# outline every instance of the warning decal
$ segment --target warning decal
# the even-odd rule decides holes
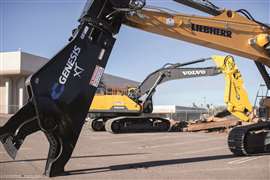
[[[104,72],[104,68],[101,67],[97,65],[95,68],[94,72],[92,76],[89,84],[95,87],[98,87],[99,83]]]

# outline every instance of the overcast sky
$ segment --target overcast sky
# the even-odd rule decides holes
[[[77,20],[84,6],[85,0],[0,0],[0,51],[15,51],[20,48],[22,51],[45,57],[50,58],[60,50],[67,42],[72,30],[78,25]],[[106,70],[107,73],[120,76],[138,81],[142,81],[148,74],[168,62],[181,62],[188,61],[204,57],[209,57],[215,54],[220,55],[227,55],[226,53],[206,48],[177,40],[171,39],[123,26],[117,38],[117,41],[110,58]],[[155,104],[165,104],[190,105],[194,102],[199,105],[205,102],[212,104],[219,105],[223,105],[224,81],[223,76],[221,76],[202,78],[181,80],[169,82],[161,85],[157,90],[154,100]],[[242,9],[246,9],[258,20],[270,24],[270,0],[212,0],[217,6],[233,10]],[[259,84],[262,80],[253,62],[244,58],[235,56],[237,64],[241,71],[244,78],[245,86],[248,91],[251,102],[253,103]],[[165,7],[187,14],[197,14],[202,15],[202,13],[169,0],[148,0],[147,4]],[[215,65],[211,62],[205,65]]]

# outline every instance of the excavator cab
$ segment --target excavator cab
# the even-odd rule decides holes
[[[265,120],[269,119],[270,115],[270,113],[269,108],[268,108],[270,104],[265,100],[268,99],[270,97],[269,94],[269,90],[266,85],[267,84],[260,84],[259,88],[258,88],[254,104],[254,107],[257,107],[258,105],[258,108],[256,108],[256,113],[258,117],[264,120]]]

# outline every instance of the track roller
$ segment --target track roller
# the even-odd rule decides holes
[[[107,132],[114,133],[116,134],[122,132],[120,131],[121,129],[120,121],[116,119],[119,119],[117,118],[112,118],[114,119],[110,119],[106,121],[105,125],[105,129]]]
[[[90,119],[89,122],[89,129],[92,131],[105,131],[105,124],[103,120],[104,119]]]

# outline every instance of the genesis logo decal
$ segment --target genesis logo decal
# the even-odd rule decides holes
[[[77,75],[79,78],[81,73],[82,74],[84,70],[84,69],[78,66],[76,61],[74,69],[74,75],[72,76],[76,77]]]
[[[58,84],[60,83],[55,83],[52,88],[51,91],[51,97],[54,101],[55,100],[59,99],[63,92],[64,92],[65,86],[63,85]]]
[[[69,76],[74,66],[75,65],[79,55],[81,51],[81,48],[76,46],[77,45],[75,45],[71,54],[70,55],[70,56],[65,66],[65,67],[62,72],[60,77],[59,78],[59,82],[60,84],[65,85],[65,83],[66,83]],[[82,70],[81,70],[78,72],[82,72]]]
[[[51,89],[51,97],[54,101],[55,100],[59,99],[62,94],[63,94],[65,89],[65,85],[72,71],[74,71],[73,77],[78,77],[80,78],[82,73],[84,72],[84,69],[78,66],[77,60],[79,55],[81,51],[81,48],[75,45],[71,53],[59,78],[58,77],[58,82],[54,83]]]

